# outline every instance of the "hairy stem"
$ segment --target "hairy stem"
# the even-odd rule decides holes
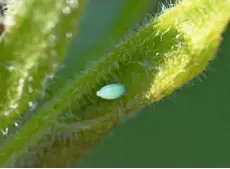
[[[84,72],[77,74],[75,78],[67,81],[65,86],[57,91],[53,92],[51,87],[46,93],[46,97],[41,102],[38,108],[34,111],[33,115],[29,116],[17,130],[17,135],[15,135],[5,143],[1,151],[0,164],[9,165],[9,161],[20,156],[22,153],[27,151],[31,160],[38,166],[66,166],[70,165],[72,161],[78,159],[95,144],[95,142],[115,124],[121,119],[144,106],[153,102],[157,101],[170,94],[178,88],[191,80],[203,71],[215,55],[221,40],[221,36],[229,21],[230,17],[230,0],[184,0],[155,19],[151,21],[133,37],[117,46],[113,52],[106,55]],[[111,83],[120,83],[124,84],[127,90],[126,95],[116,100],[104,100],[96,96],[96,92],[105,85]],[[43,150],[39,149],[30,154],[27,150],[31,149],[36,150],[37,146],[43,146]],[[55,159],[61,162],[56,164]],[[39,139],[39,144],[35,146]]]

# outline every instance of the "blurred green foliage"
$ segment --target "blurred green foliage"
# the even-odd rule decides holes
[[[230,167],[229,157],[230,149],[230,134],[229,130],[230,126],[229,120],[230,116],[229,96],[230,92],[230,69],[229,65],[230,61],[228,47],[230,43],[230,26],[224,36],[224,41],[220,48],[216,58],[207,69],[207,71],[184,87],[165,99],[158,103],[154,103],[131,118],[123,121],[118,125],[98,144],[96,148],[85,157],[81,162],[81,167]],[[91,1],[88,8],[90,12],[86,13],[82,23],[82,30],[76,41],[72,44],[67,62],[77,59],[93,45],[97,44],[106,29],[110,29],[110,25],[116,20],[116,16],[123,4],[113,0],[101,0],[97,1]],[[151,2],[147,13],[156,13],[159,8],[160,1]],[[140,21],[136,20],[136,24]]]

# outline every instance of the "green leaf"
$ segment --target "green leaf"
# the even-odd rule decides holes
[[[97,58],[91,66],[67,81],[65,81],[65,85],[56,92],[51,89],[46,91],[45,95],[34,110],[25,116],[21,122],[19,128],[9,128],[9,138],[5,138],[1,148],[0,163],[3,166],[10,166],[11,164],[35,166],[60,166],[65,167],[70,165],[74,160],[78,160],[113,126],[123,118],[129,115],[148,104],[157,101],[170,94],[184,84],[188,82],[202,72],[213,58],[221,41],[221,36],[225,29],[230,19],[230,0],[183,0],[174,7],[165,11],[158,17],[152,20],[134,35],[117,46],[113,52],[106,54],[101,58]],[[116,100],[104,100],[96,96],[96,92],[106,85],[112,83],[120,83],[124,85],[127,91],[124,96]]]

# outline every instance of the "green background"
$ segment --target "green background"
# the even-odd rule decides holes
[[[101,140],[93,150],[89,152],[87,156],[81,160],[80,166],[83,167],[230,167],[230,94],[230,59],[229,55],[230,33],[230,26],[224,35],[224,40],[215,59],[203,74],[170,96],[157,103],[152,104],[131,118],[124,120],[110,131],[106,137]],[[71,47],[66,62],[73,66],[75,61],[80,61],[81,56],[86,55],[92,47],[98,45],[106,35],[109,45],[106,50],[111,50],[115,43],[112,42],[106,34],[111,28],[118,18],[123,8],[125,0],[90,0],[87,9],[82,21],[80,34]],[[160,1],[148,0],[143,0],[143,3],[149,3],[146,13],[154,13],[159,10],[159,5]],[[123,29],[124,32],[130,28],[120,26],[116,29]],[[136,20],[136,25],[140,20]]]

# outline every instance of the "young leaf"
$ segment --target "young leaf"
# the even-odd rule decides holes
[[[19,159],[23,155],[30,150],[35,155],[31,158],[33,162],[32,166],[67,166],[71,164],[73,160],[77,160],[96,143],[97,140],[121,119],[144,106],[153,102],[157,101],[170,94],[178,88],[192,79],[204,70],[207,65],[213,58],[221,41],[221,36],[230,19],[230,0],[183,0],[174,7],[165,11],[162,15],[151,21],[141,30],[138,33],[116,47],[113,52],[109,53],[99,60],[87,70],[66,82],[66,85],[60,89],[60,92],[52,93],[52,89],[47,91],[46,96],[34,111],[32,115],[25,119],[20,127],[11,131],[11,136],[4,143],[1,149],[0,162],[3,166],[8,166]],[[121,98],[114,100],[105,100],[98,97],[96,93],[100,88],[113,83],[118,83],[126,86],[126,94]],[[54,161],[58,159],[59,163]]]

